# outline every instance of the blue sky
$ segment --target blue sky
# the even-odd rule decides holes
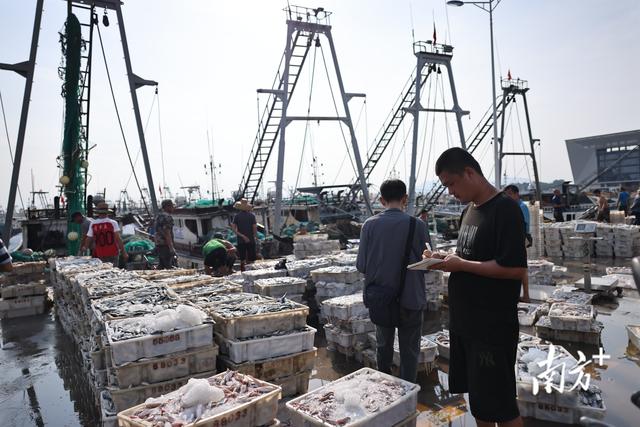
[[[271,86],[283,49],[286,31],[282,1],[218,1],[128,1],[123,6],[134,72],[140,76],[158,81],[166,184],[176,192],[181,185],[200,184],[205,194],[210,182],[202,167],[208,158],[206,134],[209,129],[217,163],[222,164],[218,183],[227,195],[238,186],[257,128],[257,89]],[[542,139],[540,169],[544,180],[572,177],[563,140],[584,136],[638,129],[640,91],[633,78],[639,73],[640,3],[634,0],[502,0],[494,15],[498,74],[528,79],[531,89],[528,95],[534,137]],[[330,20],[346,91],[367,93],[366,111],[361,100],[352,100],[350,106],[363,158],[416,63],[411,48],[412,21],[417,41],[432,38],[434,20],[439,40],[454,44],[453,68],[461,106],[472,113],[462,122],[468,135],[491,103],[488,15],[475,7],[446,8],[444,0],[402,1],[298,1],[301,6],[322,6],[334,13]],[[46,0],[20,183],[24,195],[30,190],[32,169],[36,189],[54,192],[59,174],[55,159],[61,147],[62,103],[57,69],[61,56],[57,33],[63,26],[66,10],[64,1]],[[128,180],[129,170],[100,55],[94,56],[91,143],[89,192],[106,189],[108,199],[116,199]],[[347,183],[354,177],[345,153],[345,145],[335,124],[310,124],[305,144],[305,124],[297,123],[288,127],[285,188],[311,184],[311,151],[322,165],[321,183]],[[0,62],[19,62],[28,58],[35,1],[1,1],[0,10]],[[101,27],[120,111],[133,155],[137,152],[137,137],[114,13],[110,13],[111,27]],[[420,148],[426,146],[418,177],[419,184],[435,179],[432,166],[438,153],[458,141],[452,116],[448,118],[449,137],[443,115],[421,117]],[[138,89],[143,121],[150,115],[147,137],[156,189],[162,182],[157,102],[152,111],[153,88]],[[11,144],[15,144],[24,79],[6,71],[0,71],[0,86],[6,111]],[[392,171],[402,178],[407,178],[408,150],[401,151],[401,137],[371,178],[376,185]],[[333,108],[320,52],[318,51],[311,114],[331,113]],[[0,127],[0,205],[6,205],[11,168],[3,123]],[[523,110],[513,111],[505,136],[507,146],[521,147],[520,129],[526,134]],[[292,101],[292,112],[306,113],[311,73],[307,69]],[[530,175],[524,163],[506,161],[507,180]],[[446,83],[432,97],[437,105],[450,102]],[[491,169],[489,146],[477,150],[488,176]],[[275,156],[267,171],[265,189],[272,188],[275,177]],[[411,134],[411,120],[406,120],[401,134]],[[138,164],[139,178],[145,182],[141,160]],[[127,189],[135,197],[137,190],[132,181]],[[324,54],[329,58],[328,43],[323,43]]]

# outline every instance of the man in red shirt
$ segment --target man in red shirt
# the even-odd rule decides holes
[[[111,262],[116,268],[119,264],[119,254],[126,261],[128,257],[120,236],[120,229],[119,225],[115,220],[108,218],[109,211],[106,203],[102,202],[97,205],[96,212],[99,217],[92,221],[86,236],[87,237],[81,248],[81,252],[92,245],[90,244],[95,241],[95,247],[93,256],[100,259],[104,262]]]

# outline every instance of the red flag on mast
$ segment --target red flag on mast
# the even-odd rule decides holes
[[[512,78],[511,73],[509,68],[508,72],[507,77],[508,80],[512,80]]]

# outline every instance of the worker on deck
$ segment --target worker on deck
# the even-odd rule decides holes
[[[176,257],[176,253],[174,245],[174,240],[173,229],[174,223],[171,214],[174,210],[173,200],[166,199],[161,202],[161,210],[157,215],[154,222],[155,233],[154,238],[159,260],[158,269],[171,269],[174,265]]]
[[[597,210],[596,221],[601,222],[610,223],[610,210],[608,200],[599,189],[595,189],[593,193],[597,200]]]
[[[558,189],[553,189],[553,196],[551,201],[553,208],[553,212],[554,218],[556,222],[564,222],[563,212],[564,210],[564,204],[561,193]]]
[[[119,256],[121,255],[126,262],[128,257],[121,238],[119,224],[114,220],[108,217],[109,213],[108,205],[104,202],[100,202],[97,206],[95,210],[99,217],[92,221],[87,233],[87,237],[81,246],[80,251],[82,253],[95,242],[95,246],[93,256],[100,259],[104,262],[111,262],[115,267],[119,266]]]
[[[256,259],[257,224],[255,216],[252,212],[253,206],[244,198],[234,204],[234,208],[241,212],[235,215],[231,226],[237,237],[237,252],[241,263],[240,268],[243,272],[247,263],[253,263]]]
[[[4,244],[4,242],[0,238],[0,272],[9,272],[13,271],[12,259],[7,249]]]
[[[204,259],[205,272],[210,275],[214,275],[218,277],[228,275],[233,273],[233,268],[236,258],[236,248],[229,242],[221,238],[221,235],[217,235],[212,239],[210,240],[203,246],[202,251]]]
[[[91,224],[91,220],[83,215],[80,211],[77,211],[72,214],[71,218],[74,223],[80,225],[81,231],[81,243],[80,247],[81,249],[86,241],[87,235]],[[80,249],[78,255],[83,255]]]
[[[518,204],[523,215],[525,235],[525,240],[526,248],[531,247],[533,242],[530,232],[530,216],[529,209],[520,197],[519,189],[515,184],[511,184],[505,187],[504,192]],[[528,274],[525,274],[522,279],[523,292],[521,300],[524,302],[529,302]]]

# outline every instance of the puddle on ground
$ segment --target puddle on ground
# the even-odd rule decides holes
[[[2,321],[0,332],[0,372],[0,426],[99,426],[99,412],[87,379],[81,369],[80,356],[71,339],[65,335],[52,313],[43,315]],[[625,298],[606,301],[598,307],[600,314],[597,318],[606,325],[601,338],[604,351],[612,357],[602,365],[588,368],[596,384],[601,387],[607,410],[605,421],[619,427],[633,425],[640,415],[640,411],[630,401],[630,396],[640,389],[640,351],[629,345],[625,325],[640,324],[640,300],[637,293],[625,291]],[[417,420],[418,427],[435,425],[474,426],[466,396],[450,394],[447,390],[447,363],[443,360],[430,374],[419,373],[418,382],[421,387],[418,397],[420,414]],[[338,353],[327,351],[321,327],[316,338],[318,355],[309,388],[314,389],[360,368],[361,364]],[[448,325],[447,311],[425,313],[423,334],[433,333]],[[598,352],[598,347],[559,342],[575,355],[579,349],[588,357]],[[565,263],[574,278],[582,271],[582,262],[569,261]],[[625,265],[619,259],[611,262],[600,262],[594,268],[597,274],[603,274],[604,266]],[[526,419],[525,426],[532,427],[561,425],[555,423]],[[282,403],[278,415],[284,427],[289,425],[286,409]],[[524,332],[532,332],[532,328],[523,328]],[[553,260],[558,266],[563,263]]]

